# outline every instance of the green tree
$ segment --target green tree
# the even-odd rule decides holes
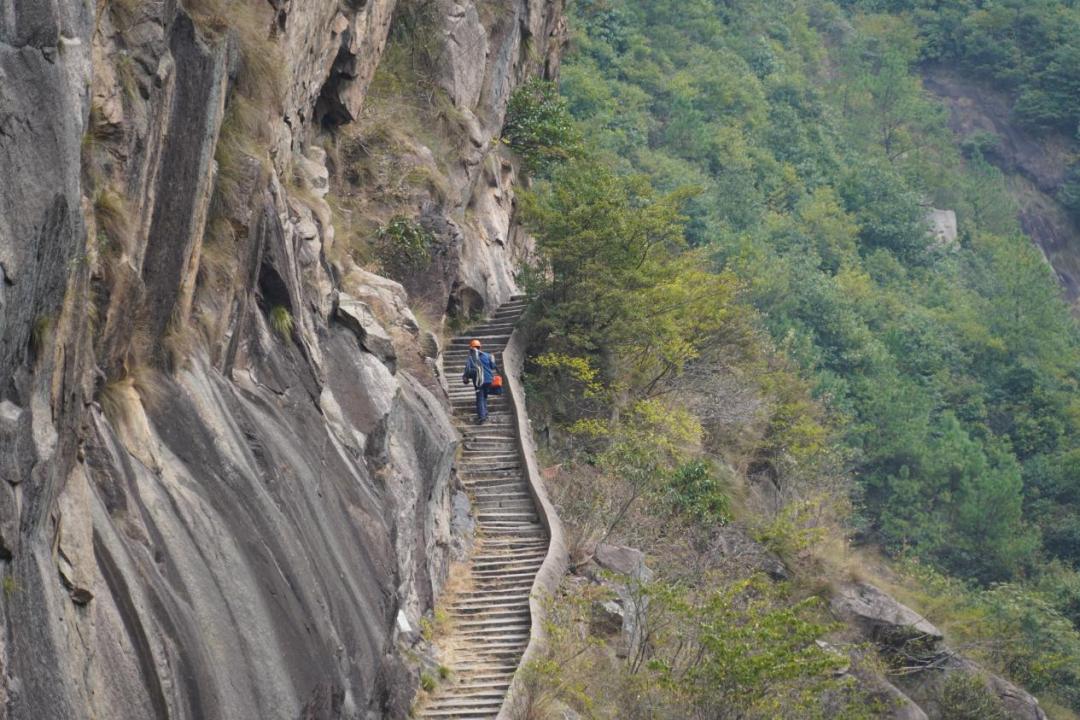
[[[572,157],[579,149],[581,141],[580,134],[555,83],[534,78],[515,89],[507,106],[506,119],[503,131],[503,141],[521,156],[527,168],[534,173],[541,173],[549,170],[556,163]]]

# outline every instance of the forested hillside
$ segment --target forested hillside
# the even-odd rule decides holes
[[[547,265],[531,280],[546,309],[537,315],[533,380],[552,458],[567,479],[561,506],[584,545],[617,538],[664,556],[659,597],[679,597],[665,628],[700,616],[716,635],[695,636],[708,668],[689,671],[659,638],[629,668],[627,684],[667,695],[641,717],[670,717],[658,707],[693,706],[701,717],[770,717],[781,706],[798,717],[867,710],[837,689],[814,684],[831,666],[810,640],[828,632],[811,606],[831,590],[807,585],[811,578],[834,583],[875,548],[886,552],[896,586],[985,664],[1039,695],[1054,717],[1071,718],[1080,708],[1080,403],[1077,390],[1080,337],[1050,267],[1018,225],[1016,207],[979,143],[960,143],[946,126],[946,110],[921,87],[920,64],[940,61],[1010,94],[1018,124],[1075,133],[1080,112],[1080,12],[1069,2],[909,2],[578,0],[573,10],[571,47],[562,71],[561,99],[540,84],[519,92],[506,137],[541,179],[523,207]],[[803,617],[803,641],[774,651],[773,668],[790,652],[806,660],[802,673],[732,677],[723,669],[732,627],[767,628],[781,610]],[[784,599],[731,584],[757,581],[707,560],[723,525],[739,526],[792,567],[796,580],[780,587]],[[956,211],[958,234],[930,232],[934,208]],[[747,593],[761,601],[740,618],[720,613]],[[935,717],[996,717],[994,708],[950,715],[939,692]],[[760,695],[717,690],[726,686],[770,688]],[[764,701],[768,693],[788,698],[778,707]],[[864,550],[845,551],[846,537]]]

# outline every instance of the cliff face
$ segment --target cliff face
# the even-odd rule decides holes
[[[561,20],[560,2],[435,2],[438,85],[453,105],[456,124],[447,135],[452,162],[439,167],[446,192],[418,188],[394,211],[414,215],[436,240],[437,256],[409,280],[410,290],[360,267],[335,241],[336,216],[330,204],[341,174],[326,150],[360,118],[396,11],[394,0],[148,3],[17,0],[0,13],[0,291],[0,556],[4,569],[1,704],[10,718],[152,717],[237,718],[403,717],[415,683],[398,654],[395,637],[428,610],[461,543],[452,519],[456,435],[449,422],[436,334],[447,308],[491,308],[515,291],[513,273],[530,243],[513,225],[514,169],[495,144],[509,92],[528,74],[555,73]],[[422,294],[429,314],[424,330],[409,306]],[[359,203],[378,217],[386,205]]]

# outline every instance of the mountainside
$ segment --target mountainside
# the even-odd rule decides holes
[[[1080,645],[1076,403],[1080,337],[1056,276],[1033,240],[1047,244],[1062,277],[1070,274],[1048,232],[1073,208],[1067,138],[1077,125],[1076,7],[1060,2],[937,0],[761,0],[746,3],[582,0],[571,7],[571,39],[560,77],[564,108],[577,124],[521,203],[545,271],[530,278],[536,303],[530,402],[571,552],[573,572],[560,596],[546,665],[537,663],[535,705],[589,717],[694,718],[1074,718],[1080,710]],[[1000,138],[962,132],[963,117],[993,116]],[[975,103],[933,94],[947,80],[959,91],[992,85]],[[1039,193],[1019,211],[1014,195],[1041,176]]]
[[[1016,204],[1019,221],[1024,233],[1037,243],[1055,270],[1068,299],[1074,306],[1080,294],[1080,229],[1074,216],[1059,200],[1070,179],[1071,168],[1076,161],[1078,149],[1074,138],[1062,131],[1034,131],[1019,124],[1013,116],[1008,96],[984,83],[977,82],[942,67],[928,67],[924,72],[925,87],[944,102],[949,110],[949,126],[961,144],[978,149],[985,159],[1004,172],[1009,193]]]
[[[0,546],[4,563],[1,715],[14,718],[256,718],[405,717],[418,681],[394,643],[415,630],[464,547],[467,501],[451,470],[457,443],[443,386],[440,346],[448,308],[481,313],[508,299],[530,241],[513,223],[514,166],[496,143],[511,90],[527,76],[555,73],[560,43],[561,3],[274,2],[29,0],[0,11],[0,155],[7,179],[0,185],[0,475]],[[431,71],[396,96],[390,77],[377,75],[385,53],[411,54],[419,36]],[[362,176],[382,141],[391,146],[400,164],[389,169],[392,197]],[[356,262],[373,236],[385,262],[362,261],[427,290],[412,306],[400,283],[367,271]],[[429,280],[393,265],[411,237]],[[372,131],[382,110],[411,114],[416,122]],[[406,104],[423,92],[424,106]]]
[[[1080,81],[1080,7],[1059,0],[429,0],[14,0],[0,9],[0,700],[0,719],[96,718],[630,720],[930,720],[1074,720],[1080,713],[1080,335],[1077,327]],[[491,397],[489,422],[475,422],[474,387],[459,376],[475,337],[500,365],[506,393]]]

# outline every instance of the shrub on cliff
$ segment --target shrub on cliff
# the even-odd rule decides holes
[[[522,158],[529,172],[540,173],[549,172],[553,165],[576,155],[580,151],[581,137],[571,116],[566,102],[560,95],[557,87],[554,83],[534,78],[519,87],[512,94],[508,106],[502,139]]]

